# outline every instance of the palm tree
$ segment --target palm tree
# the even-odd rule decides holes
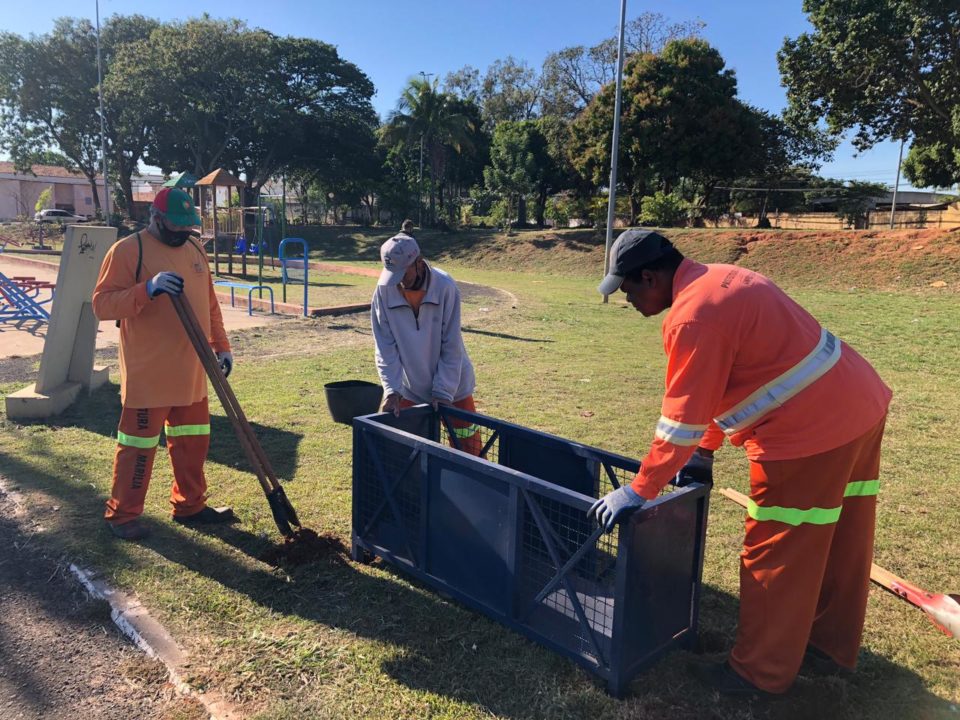
[[[431,225],[436,223],[437,180],[440,180],[439,204],[442,211],[443,205],[443,181],[445,166],[446,147],[453,148],[458,154],[471,146],[468,133],[472,128],[472,122],[464,115],[453,111],[451,105],[454,99],[450,95],[438,91],[438,80],[430,82],[422,78],[412,78],[404,89],[396,109],[391,115],[384,130],[384,138],[388,144],[406,143],[410,148],[419,144],[421,157],[418,184],[422,190],[422,171],[424,155],[429,165],[430,175],[429,191],[430,195],[429,218]]]

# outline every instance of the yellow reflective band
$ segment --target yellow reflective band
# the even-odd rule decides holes
[[[800,509],[774,506],[768,507],[762,507],[756,504],[752,499],[748,499],[747,512],[750,517],[758,521],[776,521],[795,526],[806,524],[824,525],[836,523],[840,516],[842,507],[830,508],[820,508]]]
[[[707,425],[684,424],[661,415],[658,421],[655,433],[656,437],[664,441],[680,446],[696,446],[705,433]]]
[[[118,431],[117,438],[119,444],[126,446],[147,449],[158,446],[160,436],[158,435],[151,437],[142,437],[131,435]]]
[[[165,432],[168,437],[193,436],[210,435],[210,424],[186,425],[173,426],[168,424],[165,428]]]
[[[820,378],[836,364],[841,355],[841,342],[825,329],[821,329],[821,337],[815,348],[802,360],[789,370],[757,390],[735,406],[714,419],[727,435],[734,434],[753,424],[766,414],[780,406]]]
[[[480,431],[480,426],[476,424],[472,424],[462,428],[453,428],[453,431],[456,437],[461,438],[467,438],[474,435]]]
[[[878,494],[879,488],[879,480],[872,480],[868,481],[860,481],[848,483],[845,490],[844,497],[851,497],[874,496]]]

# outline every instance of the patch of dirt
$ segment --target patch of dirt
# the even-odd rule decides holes
[[[198,720],[209,716],[199,702],[177,695],[162,664],[138,651],[114,628],[107,603],[91,599],[70,573],[65,560],[52,556],[44,546],[42,533],[22,512],[18,513],[11,498],[0,489],[0,547],[4,547],[0,569],[0,717],[12,720],[73,720],[88,718],[124,720],[128,718]]]
[[[319,562],[324,562],[343,565],[347,563],[348,552],[343,543],[338,537],[327,533],[319,534],[308,528],[302,528],[295,531],[293,536],[284,538],[283,544],[271,547],[259,556],[260,560],[275,567],[304,565]]]

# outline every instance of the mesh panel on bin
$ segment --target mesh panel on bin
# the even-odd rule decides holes
[[[499,464],[499,436],[487,447],[489,441],[496,433],[495,429],[485,425],[478,418],[473,421],[469,430],[473,430],[472,437],[468,438],[463,436],[468,430],[455,427],[452,415],[445,418],[451,422],[450,427],[453,427],[455,431],[459,429],[461,434],[457,436],[457,446],[462,450],[467,451],[470,443],[480,451],[487,448],[486,452],[482,454],[483,458],[491,462]],[[455,447],[450,438],[450,433],[447,422],[440,421],[440,443],[451,447]]]
[[[572,557],[589,539],[596,527],[595,521],[588,519],[585,512],[553,499],[531,493],[527,496],[539,509],[545,528],[543,533],[535,515],[536,510],[525,503],[522,523],[519,583],[521,616],[529,612],[531,622],[545,627],[566,626],[573,631],[556,635],[565,638],[570,650],[604,663],[609,661],[608,650],[613,629],[617,542],[617,529],[611,535],[602,535],[549,591],[531,611],[531,605]],[[571,589],[586,619],[586,627],[571,597]],[[599,645],[603,658],[598,657],[594,641]],[[556,557],[551,552],[551,543]]]
[[[362,432],[359,462],[362,466],[360,499],[358,513],[361,528],[366,528],[372,521],[374,534],[379,525],[392,525],[404,531],[405,539],[413,552],[419,555],[421,501],[420,497],[421,473],[419,458],[411,447],[373,432]],[[392,503],[387,498],[386,492],[389,487]]]

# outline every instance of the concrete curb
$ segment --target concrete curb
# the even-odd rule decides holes
[[[183,678],[183,671],[187,663],[187,657],[162,625],[154,619],[140,602],[131,596],[108,585],[92,570],[81,568],[71,562],[70,570],[91,596],[107,602],[111,608],[111,617],[118,629],[149,657],[159,659],[166,666],[172,685],[182,694],[194,697],[201,702],[209,713],[211,720],[241,720],[244,716],[223,696],[215,692],[200,692],[192,688]]]
[[[127,594],[111,587],[104,581],[98,578],[96,572],[70,563],[69,567],[71,572],[92,597],[107,602],[111,608],[111,618],[120,631],[138,648],[150,657],[160,660],[167,669],[171,683],[179,693],[196,698],[206,709],[212,720],[241,720],[245,717],[225,698],[217,692],[198,692],[182,679],[188,659],[170,635],[139,601]],[[26,511],[25,499],[19,491],[13,489],[5,478],[0,475],[0,492],[13,504],[15,516],[22,517]]]

